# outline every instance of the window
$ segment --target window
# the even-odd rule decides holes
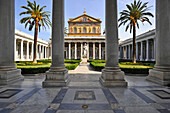
[[[74,31],[74,33],[77,33],[77,28],[75,26]]]
[[[96,28],[94,26],[93,31],[93,33],[96,33]]]
[[[85,28],[83,28],[83,33],[87,33],[87,29]]]

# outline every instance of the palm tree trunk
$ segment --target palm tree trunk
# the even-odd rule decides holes
[[[35,27],[34,40],[34,54],[33,63],[37,63],[37,56],[36,58],[37,54],[37,43],[38,29],[38,22],[36,20]]]
[[[136,63],[136,26],[137,25],[133,24],[133,61],[132,59],[133,63]]]

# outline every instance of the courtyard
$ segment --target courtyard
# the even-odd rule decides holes
[[[15,30],[15,17],[15,0],[0,0],[0,6],[0,20],[0,113],[170,113],[170,54],[169,49],[170,37],[170,17],[169,13],[170,7],[170,0],[156,0],[155,22],[156,28],[150,31],[136,37],[136,27],[139,27],[137,19],[142,22],[147,21],[151,26],[152,24],[147,17],[143,17],[143,15],[147,16],[154,17],[153,13],[148,12],[147,2],[141,6],[142,2],[134,0],[134,5],[126,5],[128,10],[123,10],[118,20],[118,0],[103,0],[105,3],[105,29],[102,37],[101,28],[102,22],[99,18],[95,18],[86,14],[85,8],[83,14],[75,18],[69,18],[69,32],[67,37],[65,31],[65,0],[51,0],[51,9],[52,13],[48,12],[42,12],[46,6],[41,7],[34,2],[27,1],[29,7],[20,6],[28,11],[19,13],[20,17],[23,14],[29,14],[30,17],[21,18],[20,23],[25,23],[25,29],[29,23],[29,30],[35,29],[34,37],[26,33]],[[129,19],[130,21],[126,28],[126,31],[129,27],[131,32],[133,26],[133,39],[128,39],[120,44],[119,37],[118,26],[125,24]],[[45,24],[51,27],[49,42],[38,38],[38,33]],[[127,59],[130,62],[119,62]],[[134,72],[129,74],[129,69]],[[53,14],[50,21],[50,14]]]
[[[128,83],[128,87],[117,87],[107,88],[102,86],[99,81],[99,77],[101,76],[101,72],[95,71],[93,69],[88,63],[81,63],[75,70],[71,70],[68,72],[69,74],[70,81],[67,87],[60,87],[42,88],[42,83],[45,78],[45,74],[40,74],[36,76],[25,76],[25,80],[16,83],[4,86],[1,86],[0,91],[0,113],[170,113],[170,87],[164,86],[159,85],[145,80],[147,76],[125,75],[125,79]],[[84,105],[87,107],[83,108],[83,106]]]

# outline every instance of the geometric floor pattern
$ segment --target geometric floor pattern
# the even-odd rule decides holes
[[[170,113],[170,100],[168,97],[170,92],[170,88],[157,85],[144,80],[146,77],[136,77],[126,76],[126,80],[131,84],[126,88],[119,87],[111,88],[105,88],[101,86],[95,86],[94,88],[94,82],[92,87],[78,86],[70,86],[62,88],[41,88],[41,84],[45,76],[41,74],[41,76],[30,77],[26,77],[24,81],[13,84],[12,85],[4,86],[0,89],[1,92],[10,89],[17,89],[21,92],[19,92],[9,98],[0,98],[0,113]],[[133,85],[135,84],[130,82],[134,80],[139,81],[140,84],[147,83],[148,86],[140,85]],[[82,105],[87,105],[87,108],[83,108]],[[160,98],[160,96],[163,97],[164,98]],[[97,85],[99,84],[96,82]]]

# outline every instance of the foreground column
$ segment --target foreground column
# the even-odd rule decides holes
[[[14,48],[15,24],[14,26],[15,18],[15,9],[14,4],[15,6],[15,1],[13,0],[0,0],[0,35],[0,85],[4,85],[16,82],[20,80],[23,80],[24,77],[21,74],[21,70],[16,68],[14,61]]]
[[[118,33],[117,16],[117,0],[105,0],[106,4],[106,63],[105,67],[102,71],[102,75],[100,79],[101,84],[104,86],[109,86],[107,87],[116,86],[127,86],[127,82],[124,79],[124,72],[121,71],[119,66],[118,63]]]
[[[170,17],[169,13],[170,9],[170,1],[168,0],[156,0],[157,10],[156,15],[156,49],[156,63],[155,68],[149,71],[149,77],[148,75],[147,80],[149,80],[162,85],[170,85],[170,51],[169,47],[170,41]]]
[[[65,67],[64,62],[64,0],[53,0],[53,10],[52,33],[52,64],[49,71],[46,72],[46,78],[44,82],[43,83],[43,87],[51,87],[66,86],[68,82],[68,71]]]

